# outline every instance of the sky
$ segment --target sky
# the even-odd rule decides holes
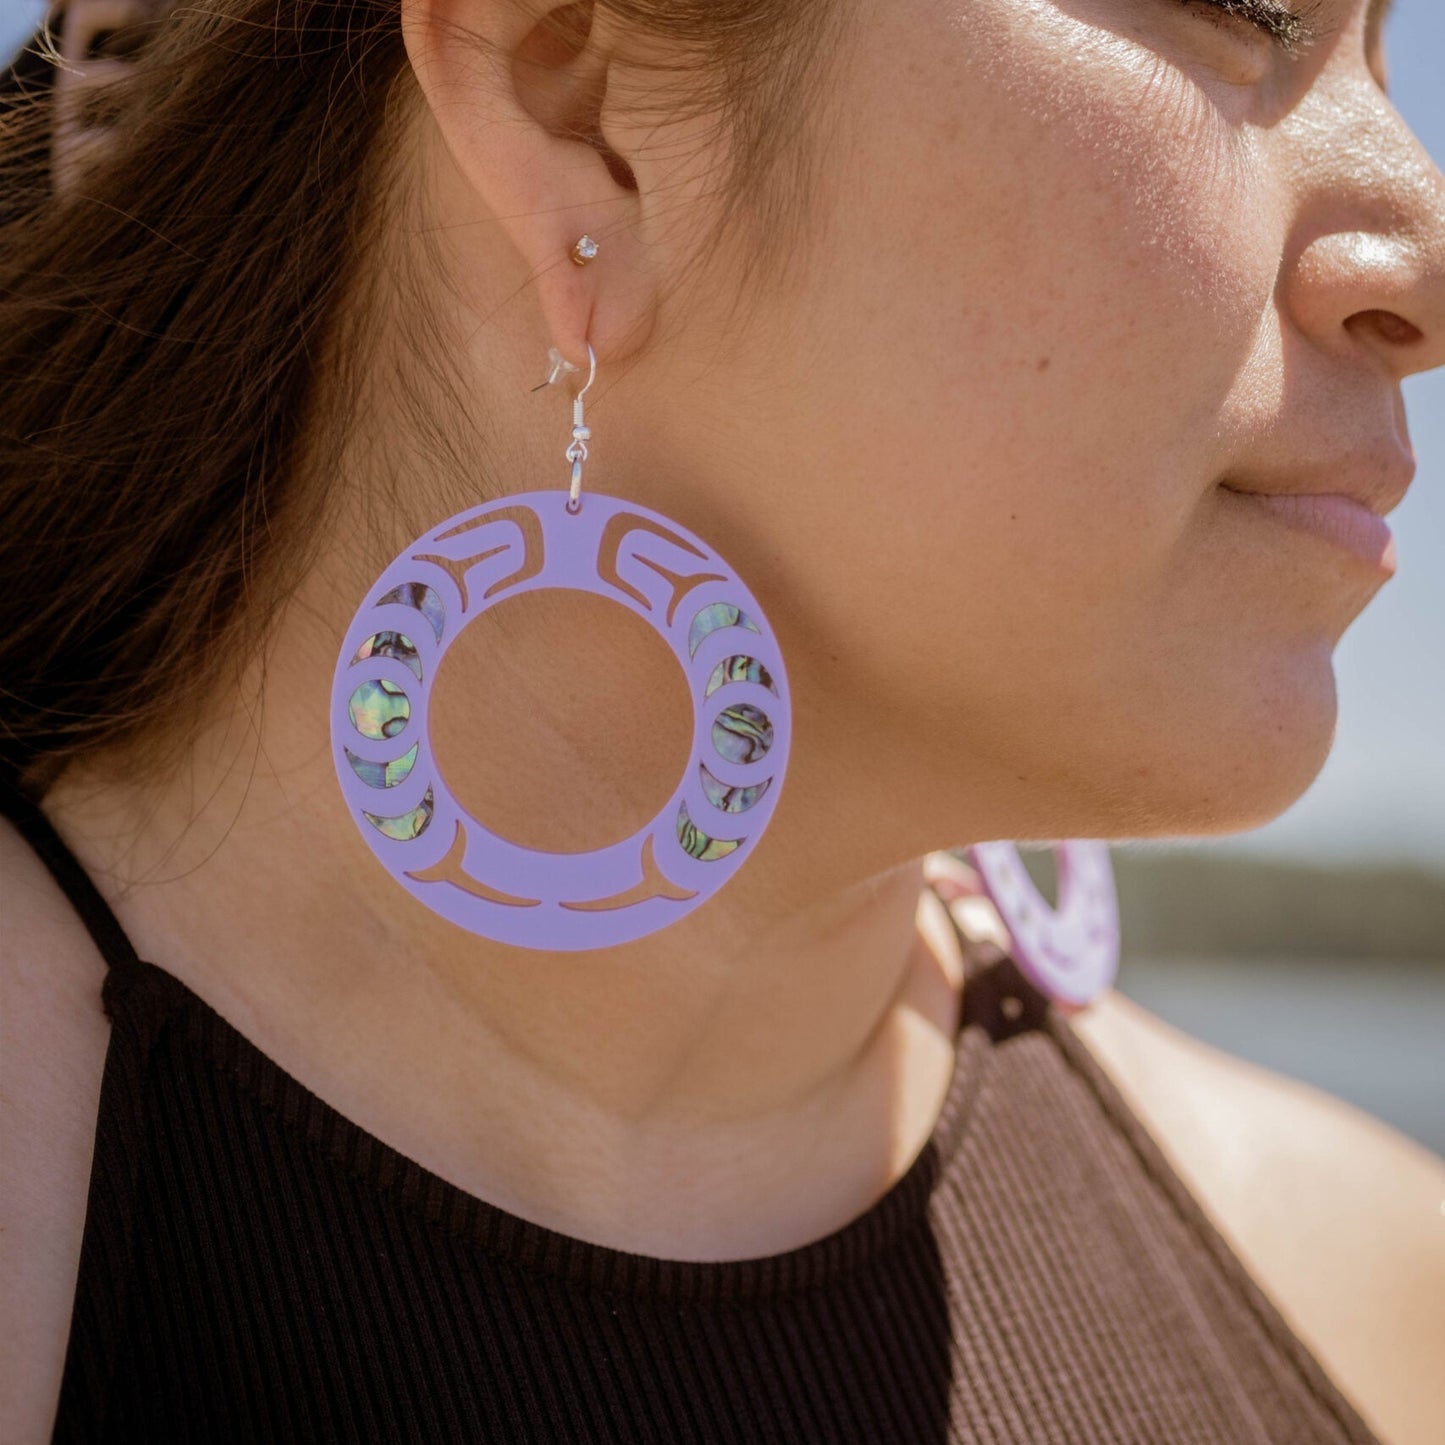
[[[1335,654],[1339,715],[1333,751],[1314,783],[1292,807],[1261,829],[1195,845],[1226,852],[1249,852],[1314,861],[1417,862],[1445,872],[1445,370],[1407,378],[1403,390],[1418,469],[1413,487],[1389,520],[1396,537],[1398,569],[1346,631]],[[1440,0],[1398,0],[1385,32],[1386,77],[1396,106],[1436,161],[1445,164],[1445,6]],[[42,0],[0,0],[0,53],[9,55],[39,20]]]

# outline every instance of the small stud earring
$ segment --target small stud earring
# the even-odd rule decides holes
[[[585,233],[574,245],[570,253],[570,257],[574,264],[581,266],[589,263],[597,255],[599,248],[598,242]]]

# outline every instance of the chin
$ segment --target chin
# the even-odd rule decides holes
[[[1284,671],[1263,697],[1243,701],[1236,711],[1213,711],[1214,727],[1196,735],[1192,749],[1183,743],[1174,756],[1191,756],[1197,760],[1190,769],[1177,769],[1181,779],[1188,777],[1188,788],[1174,788],[1180,834],[1214,835],[1246,832],[1264,826],[1292,807],[1316,780],[1332,749],[1338,716],[1332,668],[1324,668],[1328,686],[1321,688],[1314,672],[1307,687],[1286,687]]]
[[[1298,801],[1316,779],[1331,752],[1338,715],[1333,668],[1316,648],[1307,660],[1272,658],[1254,670],[1236,665],[1227,670],[1227,687],[1218,670],[1204,670],[1184,685],[1148,689],[1157,702],[1131,719],[1127,731],[1106,725],[1074,732],[1067,754],[1075,816],[1072,831],[1053,836],[1153,838],[1223,835],[1249,831],[1268,824]]]

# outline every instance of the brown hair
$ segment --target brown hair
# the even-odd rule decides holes
[[[322,380],[351,366],[399,133],[394,117],[415,85],[400,33],[398,0],[188,0],[132,33],[130,72],[87,101],[94,118],[116,122],[104,146],[61,187],[53,170],[55,36],[48,27],[23,53],[0,94],[0,572],[10,586],[11,620],[0,636],[0,772],[37,799],[78,756],[121,748],[132,776],[158,775],[180,727],[221,684],[231,658],[257,648],[294,578],[319,548],[342,416],[321,404]],[[808,193],[808,153],[799,128],[821,92],[814,64],[843,0],[595,0],[637,35],[669,43],[678,86],[654,89],[651,101],[718,115],[730,130],[722,223],[742,226],[760,271],[786,261]],[[582,34],[593,6],[580,2],[552,13]]]

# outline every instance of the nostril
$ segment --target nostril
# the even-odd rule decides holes
[[[1406,345],[1417,344],[1424,339],[1424,333],[1413,324],[1393,311],[1382,309],[1369,309],[1353,314],[1345,323],[1349,329],[1361,324],[1370,326],[1385,340],[1393,344]]]

